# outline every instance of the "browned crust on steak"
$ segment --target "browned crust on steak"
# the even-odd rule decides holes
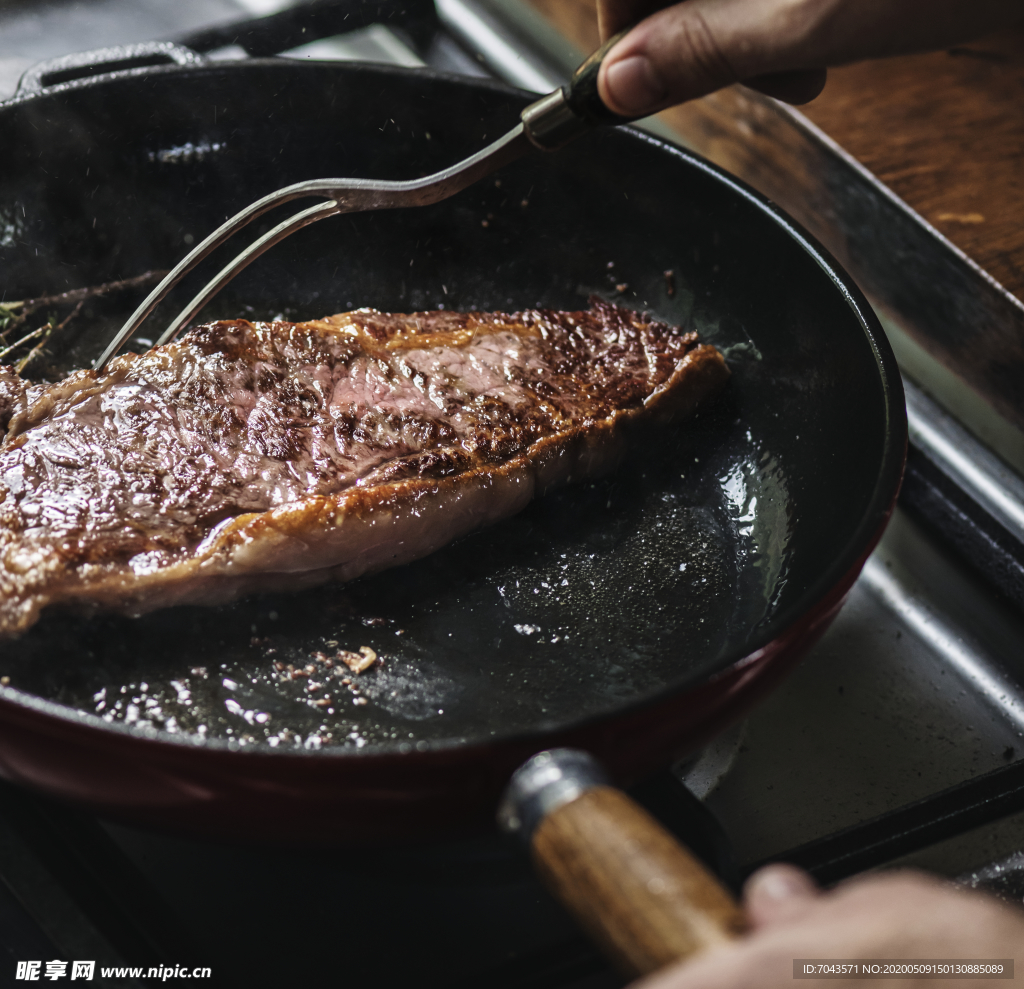
[[[684,355],[645,398],[596,419],[585,419],[534,440],[514,455],[497,463],[478,456],[464,469],[449,476],[402,477],[313,494],[259,511],[241,513],[213,524],[199,544],[170,563],[143,574],[122,565],[73,565],[58,551],[33,560],[23,575],[17,574],[17,545],[0,528],[0,550],[7,572],[0,577],[0,635],[18,634],[35,622],[42,608],[56,602],[105,607],[133,614],[184,603],[216,604],[255,590],[297,589],[332,579],[348,580],[425,556],[459,536],[518,512],[535,496],[555,486],[599,475],[620,461],[631,428],[646,420],[676,420],[687,416],[721,389],[730,373],[716,348],[698,343],[690,335]],[[1,454],[32,438],[32,430],[126,376],[135,358],[121,360],[102,381],[84,371],[51,388],[30,408],[15,414]],[[441,333],[427,325],[411,341],[408,330],[395,329],[382,314],[380,327],[364,318],[357,329],[363,351],[463,346],[481,331],[477,325],[445,326]],[[336,333],[346,325],[344,316],[302,325]],[[499,323],[504,332],[514,325],[514,315]],[[521,337],[531,336],[535,329],[518,324]],[[280,324],[292,332],[298,327]]]
[[[0,439],[2,439],[12,418],[23,412],[27,404],[26,397],[28,389],[28,384],[16,374],[13,367],[4,365],[0,367]]]

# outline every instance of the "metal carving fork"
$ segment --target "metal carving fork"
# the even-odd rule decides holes
[[[596,86],[602,59],[625,32],[610,39],[579,67],[568,84],[523,109],[519,123],[499,139],[472,156],[442,171],[412,181],[379,181],[360,179],[316,179],[293,184],[259,199],[221,225],[183,258],[149,295],[111,341],[93,367],[100,371],[142,324],[156,306],[189,271],[243,227],[272,208],[295,199],[322,196],[326,201],[302,210],[261,236],[223,268],[184,308],[156,341],[157,346],[170,342],[233,277],[264,252],[293,233],[317,221],[342,213],[433,204],[449,197],[531,150],[554,151],[597,125],[627,123],[631,119],[612,113],[601,100]]]

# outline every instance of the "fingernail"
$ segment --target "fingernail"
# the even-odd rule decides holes
[[[608,94],[616,109],[624,113],[639,115],[652,110],[665,98],[667,91],[658,79],[653,66],[647,57],[640,55],[633,55],[617,61],[605,68],[605,86]]]
[[[778,868],[768,868],[750,879],[750,894],[762,898],[778,901],[788,900],[794,897],[805,897],[814,892],[813,882],[802,874],[793,870]]]

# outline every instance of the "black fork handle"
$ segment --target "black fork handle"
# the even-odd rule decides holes
[[[633,116],[622,116],[612,111],[602,100],[598,91],[598,76],[605,57],[611,49],[633,29],[627,28],[612,36],[594,52],[577,68],[570,81],[563,89],[567,104],[577,116],[585,120],[593,126],[623,124],[640,118]]]
[[[615,113],[602,101],[598,89],[598,76],[606,55],[631,29],[626,29],[610,38],[581,64],[566,85],[532,104],[523,111],[522,119],[526,132],[532,143],[542,150],[549,151],[556,150],[594,127],[625,124],[640,118],[635,116],[625,116]]]

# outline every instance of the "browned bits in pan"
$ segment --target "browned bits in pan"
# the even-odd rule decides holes
[[[340,649],[336,658],[342,662],[354,673],[360,673],[370,668],[378,659],[377,653],[371,648],[367,646],[361,646],[358,653]]]
[[[666,288],[666,293],[669,298],[675,298],[676,290],[674,271],[671,268],[663,272]]]

